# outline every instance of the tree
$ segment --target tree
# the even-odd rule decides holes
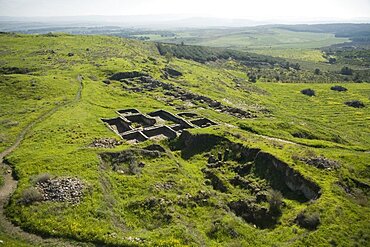
[[[251,75],[249,78],[249,82],[251,82],[255,83],[257,81],[257,77],[255,75]]]
[[[316,75],[320,75],[321,72],[319,68],[316,68],[314,72]]]
[[[291,64],[291,67],[296,70],[299,70],[300,68],[300,64],[298,63],[294,64]]]
[[[336,63],[336,59],[332,57],[329,58],[329,63],[331,64],[335,64]]]
[[[168,52],[165,54],[165,56],[167,63],[170,63],[173,59],[173,54]]]
[[[283,203],[282,201],[283,197],[280,191],[272,190],[272,189],[268,191],[268,195],[267,197],[269,205],[269,208],[271,212],[277,215],[279,215],[281,212],[281,207]]]
[[[353,70],[350,68],[346,66],[342,68],[340,73],[343,75],[352,75],[353,74]]]

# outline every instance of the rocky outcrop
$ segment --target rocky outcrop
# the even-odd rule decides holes
[[[189,158],[197,154],[211,151],[214,147],[219,146],[227,150],[229,160],[237,161],[239,164],[232,169],[239,174],[232,179],[231,178],[230,183],[235,186],[250,190],[256,194],[263,189],[252,187],[254,186],[242,177],[252,172],[256,175],[264,179],[270,184],[272,188],[286,194],[293,194],[294,199],[306,201],[309,200],[314,200],[320,197],[321,193],[320,187],[315,183],[309,180],[297,171],[292,168],[286,163],[278,159],[271,154],[267,153],[255,148],[249,148],[239,143],[232,142],[225,138],[216,135],[208,134],[196,134],[194,135],[185,130],[171,149],[181,150],[181,154],[183,158]],[[213,180],[212,185],[216,185],[217,189],[220,183],[219,179],[214,176],[215,172],[209,169],[203,170],[207,179]],[[211,155],[208,161],[208,168],[214,169],[222,166],[222,163],[218,164],[217,158]],[[221,154],[218,156],[226,156]]]
[[[255,225],[260,228],[270,228],[274,226],[278,222],[279,215],[273,213],[266,207],[260,205],[252,201],[246,200],[240,200],[236,201],[228,202],[228,207],[238,216],[243,218],[246,221]]]
[[[164,72],[167,78],[169,76],[174,77],[178,77],[183,75],[182,73],[172,68],[168,67],[167,66],[164,70]]]
[[[255,162],[256,173],[260,176],[270,181],[272,186],[278,188],[282,191],[288,189],[294,192],[301,194],[308,200],[314,200],[320,197],[321,193],[320,187],[315,183],[307,179],[297,171],[292,168],[284,162],[279,160],[271,154],[260,151],[256,157]]]
[[[114,80],[120,80],[124,79],[140,77],[141,76],[145,76],[145,74],[141,72],[136,71],[133,71],[129,72],[122,72],[116,73],[109,77],[109,79]]]

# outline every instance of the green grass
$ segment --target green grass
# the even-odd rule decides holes
[[[290,60],[299,60],[312,62],[317,63],[323,62],[327,62],[327,60],[322,56],[324,55],[322,51],[315,49],[302,49],[300,48],[296,49],[292,48],[289,48],[285,49],[262,49],[252,50],[252,52],[259,54],[272,56],[275,57],[279,57],[284,58]]]
[[[13,247],[26,247],[31,245],[25,241],[19,239],[13,236],[6,235],[1,232],[0,233],[0,240],[3,241],[2,245]]]
[[[1,102],[1,118],[19,122],[17,126],[1,126],[1,133],[8,137],[2,144],[3,149],[9,146],[23,127],[59,102],[72,100],[78,88],[77,75],[84,76],[82,96],[79,101],[61,107],[53,114],[33,127],[20,146],[7,158],[15,167],[15,171],[19,179],[18,187],[6,211],[11,220],[28,231],[98,243],[117,245],[132,244],[129,237],[138,237],[146,241],[144,245],[163,246],[187,245],[192,246],[270,246],[274,245],[309,246],[328,246],[335,243],[340,246],[364,245],[370,230],[368,219],[370,212],[367,202],[359,202],[358,198],[347,194],[335,183],[342,178],[351,177],[369,184],[369,155],[361,151],[370,149],[370,135],[367,124],[369,113],[369,84],[342,84],[350,90],[344,93],[330,91],[331,84],[313,84],[247,83],[246,68],[221,64],[201,64],[188,60],[174,59],[169,65],[184,74],[176,79],[160,79],[163,69],[167,64],[159,54],[154,44],[109,37],[60,35],[56,37],[19,35],[0,35],[2,50],[13,52],[0,60],[7,67],[35,68],[35,72],[25,75],[1,75],[1,94],[8,99]],[[117,109],[136,108],[143,112],[164,109],[177,113],[185,105],[186,109],[212,119],[220,124],[212,128],[192,130],[196,134],[213,134],[250,147],[256,147],[275,155],[321,187],[323,193],[318,201],[303,203],[286,198],[280,222],[274,229],[258,229],[227,210],[227,201],[251,197],[249,192],[228,184],[230,193],[222,193],[207,185],[202,170],[207,162],[206,152],[215,154],[226,147],[209,145],[209,151],[196,154],[189,159],[182,158],[180,151],[169,151],[168,142],[162,140],[161,145],[167,148],[168,155],[153,159],[140,157],[146,165],[138,175],[123,175],[100,163],[99,153],[109,151],[120,151],[133,147],[125,144],[112,150],[88,148],[89,144],[96,138],[108,137],[119,138],[99,120],[114,116]],[[110,73],[133,70],[145,72],[156,78],[219,101],[226,105],[252,111],[258,118],[242,120],[213,110],[205,104],[187,105],[182,101],[174,100],[168,104],[162,90],[139,93],[124,91],[120,82],[113,81],[109,86],[102,82]],[[29,206],[17,203],[23,191],[32,185],[32,176],[47,173],[57,176],[69,176],[78,177],[86,183],[88,188],[82,203],[75,205],[52,202],[40,202]],[[294,155],[307,156],[312,153],[336,160],[341,164],[340,170],[320,170],[293,159]],[[318,230],[312,232],[294,225],[294,218],[303,210],[320,213],[321,224]],[[201,206],[186,199],[197,195],[200,190],[210,194],[209,205]],[[350,99],[362,100],[367,107],[356,109],[345,106],[343,102]],[[317,92],[317,96],[310,98],[299,93],[303,88],[312,88]],[[236,174],[232,170],[224,169],[220,176],[227,181]],[[313,139],[297,138],[292,136],[296,131],[312,134]],[[267,139],[261,135],[285,139],[299,143],[293,144]],[[174,183],[174,187],[166,190],[159,185],[170,181]],[[50,49],[56,51],[54,55],[44,55],[43,51]],[[35,90],[27,83],[34,79],[38,86]],[[253,182],[262,185],[267,182],[253,177]],[[148,145],[150,141],[134,146],[139,148]],[[0,237],[14,241],[0,231]],[[236,237],[229,234],[230,229],[238,233]],[[152,199],[156,202],[155,206],[147,206]],[[40,94],[41,100],[34,100],[35,94]],[[186,206],[178,204],[182,200],[190,204]],[[236,161],[230,161],[229,167],[236,165]],[[68,57],[67,52],[75,52],[74,56]],[[215,221],[221,222],[216,228]],[[21,59],[31,54],[31,58]],[[216,234],[209,234],[216,229]]]
[[[346,38],[337,38],[334,34],[328,33],[300,32],[290,31],[273,27],[265,26],[261,26],[259,27],[240,28],[230,29],[218,29],[192,30],[184,32],[176,32],[176,36],[169,38],[166,40],[160,39],[160,41],[179,43],[183,41],[187,44],[220,47],[248,49],[289,49],[293,48],[298,49],[311,49],[323,47],[350,41]],[[153,39],[153,41],[158,41],[157,39]]]

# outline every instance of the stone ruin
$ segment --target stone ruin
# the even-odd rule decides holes
[[[145,114],[142,113],[136,109],[123,109],[117,111],[118,117],[107,119],[101,119],[110,129],[126,141],[134,143],[141,142],[151,139],[174,139],[186,129],[197,128],[204,128],[218,124],[207,118],[200,117],[195,113],[184,112],[176,115],[164,110],[159,110]]]
[[[80,179],[74,178],[66,177],[68,178],[60,178],[46,179],[45,181],[41,181],[36,184],[37,188],[41,191],[44,201],[65,202],[75,204],[79,203],[82,199],[84,191],[84,189],[86,186]]]
[[[132,71],[130,72],[121,72],[114,74],[109,77],[109,80],[113,80],[120,81],[124,90],[134,92],[149,92],[158,89],[163,92],[164,96],[168,102],[176,99],[184,102],[188,102],[197,105],[205,105],[211,109],[220,112],[242,119],[251,118],[257,117],[255,115],[248,111],[238,108],[226,105],[216,100],[214,100],[206,96],[197,94],[189,91],[181,87],[155,79],[148,75],[141,72]],[[167,67],[164,71],[166,75],[172,75],[171,77],[181,76],[181,72],[168,68]],[[106,80],[105,84],[109,83]]]

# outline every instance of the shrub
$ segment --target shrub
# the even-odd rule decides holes
[[[219,239],[221,240],[229,237],[233,238],[237,238],[239,235],[233,228],[226,223],[221,221],[222,220],[215,220],[217,221],[213,222],[211,229],[207,232],[208,237],[212,238],[213,239]]]
[[[41,201],[43,200],[43,196],[41,192],[36,188],[35,187],[31,187],[27,189],[26,189],[23,191],[21,196],[20,201],[23,204],[27,204],[25,205],[31,204],[35,202]]]
[[[353,74],[353,70],[350,68],[346,66],[342,68],[340,73],[343,75],[352,75]]]
[[[303,89],[305,90],[301,90],[301,93],[308,96],[315,96],[315,91],[311,89]]]
[[[335,64],[336,62],[336,58],[334,58],[330,57],[328,61],[330,64]]]
[[[333,86],[332,85],[331,90],[342,92],[347,91],[347,87],[346,89],[345,87],[336,85],[337,86]]]
[[[37,175],[34,177],[33,176],[32,182],[35,184],[39,183],[43,183],[51,179],[53,177],[49,174],[47,173],[44,173]]]
[[[269,204],[269,208],[272,213],[276,214],[280,214],[281,212],[281,207],[283,202],[282,201],[283,197],[280,191],[274,190],[269,190],[268,192],[267,199]]]
[[[257,79],[256,75],[252,74],[250,74],[249,76],[248,74],[249,80],[249,82],[251,82],[255,83],[257,80]]]
[[[353,101],[349,101],[345,102],[346,105],[352,107],[357,108],[361,108],[365,107],[364,103],[360,101],[356,100],[351,100]]]
[[[300,226],[307,229],[312,230],[316,230],[318,226],[320,223],[320,217],[318,213],[317,212],[313,213],[300,212],[296,218],[296,223]]]
[[[135,175],[140,173],[141,171],[141,170],[138,165],[136,161],[132,161],[129,163],[128,170],[129,168],[129,172],[131,175]]]

